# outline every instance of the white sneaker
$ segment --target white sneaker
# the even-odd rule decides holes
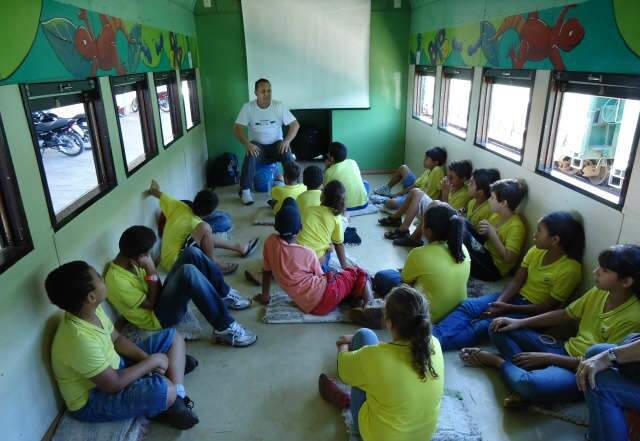
[[[214,330],[212,338],[216,343],[229,345],[236,347],[245,347],[251,345],[257,341],[257,334],[247,330],[235,320],[228,328],[222,331]]]
[[[249,308],[252,304],[252,299],[247,299],[242,297],[236,289],[230,288],[229,292],[226,297],[221,297],[228,309],[237,310],[243,310]]]
[[[254,203],[254,200],[252,196],[251,191],[250,189],[243,189],[241,192],[241,198],[244,205],[250,205]]]
[[[391,192],[391,187],[390,189],[389,185],[385,184],[385,185],[379,187],[374,190],[374,194],[375,194],[383,196],[390,196]]]

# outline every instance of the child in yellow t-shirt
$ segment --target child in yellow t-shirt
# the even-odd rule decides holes
[[[478,227],[480,221],[490,218],[491,213],[491,208],[489,203],[489,199],[491,195],[490,186],[492,184],[500,179],[500,172],[496,169],[475,169],[469,181],[468,189],[471,199],[463,211],[463,213],[469,221],[474,229]]]
[[[320,394],[323,398],[341,409],[349,407],[353,418],[353,427],[364,441],[403,441],[430,440],[435,430],[440,410],[440,403],[444,389],[444,361],[438,340],[432,336],[428,303],[422,295],[407,285],[401,285],[388,295],[385,304],[385,323],[392,336],[392,343],[380,342],[374,332],[368,329],[361,329],[354,334],[340,337],[336,343],[338,350],[337,372],[341,380],[351,386],[350,396],[339,389],[337,385],[323,373],[319,379]]]
[[[526,318],[521,319],[502,317],[493,320],[490,330],[490,338],[499,351],[499,355],[472,348],[465,348],[460,355],[467,364],[488,366],[499,368],[505,381],[516,395],[507,399],[508,404],[521,401],[555,402],[582,399],[584,395],[577,389],[576,370],[590,347],[600,343],[617,343],[629,334],[640,330],[640,247],[636,245],[616,245],[600,253],[598,259],[599,265],[595,272],[595,287],[565,308]],[[577,334],[564,342],[538,332],[532,328],[546,328],[573,322],[578,326]]]
[[[341,182],[345,188],[345,205],[347,210],[357,210],[365,208],[368,204],[367,191],[359,167],[356,161],[347,158],[348,153],[347,148],[343,143],[337,142],[333,142],[329,147],[324,174],[324,182],[327,183],[332,180],[336,180]]]
[[[322,191],[321,189],[323,181],[323,173],[321,169],[314,165],[312,165],[305,168],[303,174],[303,184],[307,187],[307,191],[297,196],[296,201],[303,221],[304,221],[305,211],[308,207],[319,206],[321,205],[321,197]]]
[[[283,167],[283,176],[285,185],[276,186],[272,188],[272,199],[268,204],[272,206],[274,213],[278,212],[283,202],[288,196],[295,200],[297,196],[305,192],[307,188],[303,183],[299,183],[301,168],[297,162],[292,161],[284,164]]]

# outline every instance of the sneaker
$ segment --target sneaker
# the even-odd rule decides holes
[[[250,189],[243,189],[240,196],[244,205],[250,205],[254,203],[254,200]]]
[[[252,303],[252,299],[247,299],[242,297],[236,289],[230,288],[229,292],[226,297],[221,297],[227,308],[234,310],[242,310],[246,309],[250,307]]]
[[[390,196],[391,192],[391,187],[390,189],[389,185],[386,184],[379,187],[374,190],[374,194],[376,194],[382,196]]]
[[[377,205],[384,205],[384,204],[389,198],[389,197],[372,194],[372,195],[369,196],[369,201],[374,204]]]
[[[177,396],[174,403],[169,409],[153,418],[152,419],[156,421],[168,423],[170,425],[180,430],[187,430],[199,423],[199,417],[193,412],[194,402],[188,397],[182,398]]]
[[[222,331],[214,330],[213,338],[217,344],[224,344],[236,347],[245,347],[251,345],[257,341],[257,334],[247,330],[235,320],[228,328]]]
[[[185,357],[185,366],[184,375],[186,375],[190,373],[195,370],[198,366],[199,364],[198,360],[194,357],[190,355],[187,354]]]

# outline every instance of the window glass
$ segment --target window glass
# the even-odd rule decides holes
[[[426,73],[416,71],[415,81],[416,83],[414,98],[414,107],[413,116],[429,124],[433,123],[434,105],[435,83],[435,71]]]
[[[127,165],[129,169],[145,159],[145,153],[142,124],[139,116],[137,95],[135,91],[128,91],[115,95],[118,108],[117,110],[118,114]]]
[[[163,142],[165,146],[172,142],[174,138],[171,119],[171,105],[169,97],[167,85],[164,84],[156,87],[156,91],[158,102],[158,106],[160,111],[160,115],[162,130]]]
[[[193,128],[194,124],[192,115],[191,102],[191,98],[190,100],[191,94],[189,84],[189,80],[181,80],[181,87],[183,98],[185,112],[186,124],[187,129]]]
[[[166,148],[182,135],[182,123],[179,107],[179,93],[175,71],[154,73],[156,91],[156,95],[160,116],[163,144]]]
[[[439,120],[439,128],[463,139],[466,139],[468,123],[469,111],[472,83],[472,69],[461,69],[445,67],[443,70],[443,75],[441,91],[441,108]]]

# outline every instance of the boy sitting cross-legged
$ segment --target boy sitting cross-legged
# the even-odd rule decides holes
[[[86,422],[104,422],[140,417],[156,418],[182,430],[190,428],[199,422],[197,415],[192,411],[193,403],[187,396],[183,384],[186,360],[184,339],[173,329],[167,329],[155,334],[137,345],[118,333],[100,305],[108,294],[103,280],[90,265],[81,260],[67,263],[52,271],[48,276],[45,283],[47,294],[52,303],[66,311],[54,335],[51,351],[52,368],[62,396],[73,418]],[[196,360],[189,356],[189,371],[197,365]]]
[[[323,172],[319,167],[312,165],[305,168],[303,174],[303,184],[307,187],[307,191],[297,196],[296,201],[298,205],[300,213],[304,222],[304,212],[308,207],[319,206],[321,205],[321,196],[322,192],[321,188],[323,183]]]
[[[362,179],[360,170],[356,161],[347,158],[348,153],[347,148],[343,143],[337,142],[333,142],[329,147],[327,160],[325,161],[326,167],[324,174],[324,181],[325,185],[332,180],[336,180],[342,183],[345,188],[345,203],[347,211],[359,210],[368,206],[367,193],[368,191]]]
[[[299,181],[301,170],[300,165],[294,161],[284,163],[283,167],[284,185],[277,186],[273,187],[271,196],[273,197],[269,204],[272,206],[274,213],[278,212],[284,200],[288,197],[295,198],[306,191],[307,187]]]
[[[109,300],[115,307],[129,322],[142,329],[149,330],[157,330],[174,326],[180,322],[187,310],[188,303],[191,299],[215,331],[212,337],[216,342],[238,347],[246,347],[256,342],[257,336],[252,332],[248,331],[231,317],[226,308],[240,310],[250,307],[251,301],[240,297],[238,293],[226,284],[218,266],[204,255],[202,251],[195,247],[189,247],[183,251],[168,275],[164,285],[160,282],[156,268],[149,253],[156,241],[155,232],[146,226],[133,226],[124,231],[119,242],[120,252],[113,261],[108,264],[105,276]]]

